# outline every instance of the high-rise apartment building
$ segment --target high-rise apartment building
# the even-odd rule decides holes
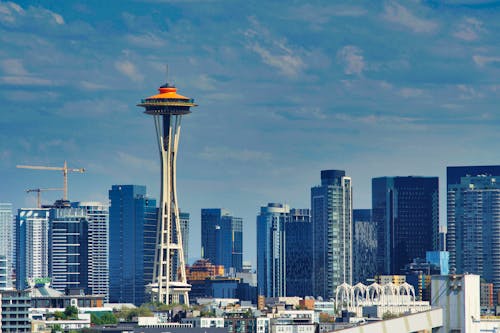
[[[83,288],[88,292],[88,264],[89,260],[88,243],[88,223],[86,211],[82,208],[74,208],[70,207],[69,202],[65,201],[58,206],[58,202],[54,207],[50,209],[49,236],[49,273],[51,277],[51,287],[62,292],[69,288]]]
[[[352,209],[352,189],[351,178],[345,175],[345,170],[322,170],[321,175],[321,185],[311,188],[311,209],[313,244],[313,280],[314,296],[321,296],[327,299],[335,297],[336,287],[343,283],[352,283]]]
[[[201,221],[202,233],[201,237],[202,249],[202,257],[209,260],[213,265],[223,265],[225,269],[226,273],[233,271],[238,272],[242,270],[242,250],[243,246],[242,229],[242,218],[232,216],[228,210],[219,208],[213,208],[211,209],[201,209]]]
[[[438,177],[381,177],[372,179],[372,217],[377,226],[377,269],[379,274],[396,274],[415,258],[425,258],[426,251],[434,251],[439,249],[439,214]]]
[[[500,176],[484,175],[461,177],[460,184],[449,184],[447,200],[448,210],[448,250],[450,254],[450,270],[458,275],[466,272],[480,275],[488,282],[493,283],[495,294],[500,290],[500,182]]]
[[[17,254],[16,271],[17,276],[16,283],[17,289],[24,290],[29,286],[29,282],[39,278],[44,278],[49,277],[49,223],[50,209],[44,208],[20,208],[16,217],[16,250]]]
[[[288,205],[277,203],[270,203],[266,206],[261,208],[260,214],[257,217],[257,275],[258,295],[262,295],[268,297],[281,297],[286,296],[286,286],[285,229],[285,223],[290,213],[290,209]]]
[[[158,210],[155,200],[146,196],[146,186],[132,185],[113,185],[109,193],[110,204],[109,211],[109,298],[112,303],[131,303],[139,305],[150,300],[145,297],[145,286],[152,283],[155,246],[156,242],[156,233],[158,217]]]
[[[286,221],[285,226],[285,255],[286,259],[285,263],[286,267],[286,296],[296,296],[303,297],[313,295],[312,280],[312,271],[311,271],[313,256],[312,227],[310,209],[294,209],[292,208]]]
[[[71,204],[75,208],[81,208],[85,210],[86,215],[86,219],[88,223],[87,241],[88,253],[88,282],[87,284],[88,292],[93,295],[104,295],[107,302],[109,293],[109,266],[108,262],[109,248],[109,219],[108,206],[98,202],[76,202]]]
[[[372,220],[371,213],[371,209],[353,209],[353,216],[354,236],[353,245],[353,283],[368,283],[367,280],[372,278],[376,275],[377,271],[376,263],[377,241],[376,225]]]
[[[0,203],[0,256],[4,258],[6,267],[5,277],[5,281],[4,281],[6,288],[12,287],[12,281],[11,279],[14,266],[14,244],[15,240],[14,235],[14,221],[12,207],[12,203]]]

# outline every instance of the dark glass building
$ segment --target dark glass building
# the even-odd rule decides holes
[[[223,265],[226,273],[230,272],[231,268],[236,272],[242,271],[242,219],[240,218],[231,216],[230,212],[224,209],[218,208],[202,209],[201,214],[202,236],[201,234],[202,248],[202,257],[209,260],[213,265]]]
[[[110,204],[109,213],[109,238],[110,242],[109,265],[109,278],[110,282],[109,293],[110,303],[131,303],[139,305],[149,301],[145,295],[146,285],[152,282],[153,274],[154,252],[156,241],[156,231],[158,216],[158,210],[156,206],[156,200],[146,197],[146,187],[138,185],[113,185],[109,193]]]
[[[415,258],[425,258],[426,251],[439,250],[439,218],[438,177],[421,177],[409,176],[407,177],[381,177],[372,179],[372,218],[377,227],[377,270],[379,274],[399,274],[401,269]]]
[[[73,288],[82,288],[89,294],[88,273],[89,275],[88,226],[88,221],[85,209],[69,207],[69,203],[62,202],[56,203],[50,211],[49,234],[49,272],[51,279],[51,286],[58,291],[64,292],[68,289]]]
[[[353,209],[353,216],[354,237],[353,244],[353,259],[354,263],[353,268],[353,283],[368,283],[367,279],[373,279],[377,271],[376,262],[377,240],[376,225],[373,223],[371,215],[371,209]]]
[[[286,264],[286,296],[296,296],[303,297],[313,295],[312,282],[312,227],[310,213],[310,209],[291,209],[289,216],[285,224],[285,242]]]

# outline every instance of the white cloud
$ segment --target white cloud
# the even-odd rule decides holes
[[[249,19],[253,27],[248,29],[244,33],[247,40],[247,48],[259,55],[262,61],[266,64],[279,70],[280,73],[289,77],[296,77],[306,67],[298,52],[289,47],[285,38],[276,38],[254,18],[250,17]]]
[[[467,41],[473,41],[478,39],[480,33],[484,31],[483,24],[482,22],[474,18],[465,18],[463,22],[458,25],[457,30],[453,35],[457,38]]]
[[[309,4],[305,4],[297,7],[293,6],[290,10],[289,17],[293,19],[307,22],[314,26],[319,24],[323,24],[328,22],[334,17],[357,17],[365,15],[367,12],[364,8],[353,6],[334,5],[322,6],[316,6]]]
[[[80,84],[83,89],[92,91],[99,90],[107,90],[112,88],[110,87],[105,85],[92,82],[88,81],[81,81]]]
[[[344,64],[344,74],[351,75],[355,74],[357,75],[361,75],[366,65],[362,54],[362,50],[358,47],[351,45],[347,45],[337,52],[337,58],[340,62]]]
[[[481,92],[479,92],[473,87],[469,85],[461,84],[460,84],[456,86],[459,92],[459,98],[463,100],[467,100],[472,99],[485,97],[484,96]]]
[[[423,94],[423,90],[415,88],[401,88],[398,93],[402,96],[406,98],[415,97],[421,96]]]
[[[12,2],[0,2],[0,22],[6,24],[11,24],[15,22],[17,17],[15,16],[24,14],[24,10],[18,5]]]
[[[208,160],[231,160],[240,162],[259,161],[269,161],[273,156],[269,153],[265,152],[246,149],[237,150],[226,147],[205,147],[203,151],[200,154],[200,158]]]
[[[214,91],[216,88],[216,80],[206,74],[200,74],[192,83],[192,85],[198,88],[203,91]]]
[[[500,57],[492,56],[486,56],[474,55],[473,57],[473,61],[480,67],[482,67],[491,63],[493,63],[500,62]]]
[[[65,22],[63,18],[60,14],[56,13],[44,8],[40,7],[29,6],[26,10],[17,4],[12,2],[5,2],[7,3],[0,2],[0,23],[12,26],[25,24],[40,23],[54,23],[58,25],[63,25]]]
[[[23,76],[28,74],[28,73],[24,67],[22,61],[19,59],[6,59],[1,61],[0,62],[0,66],[5,74],[16,76]]]
[[[158,48],[165,47],[166,43],[166,40],[160,38],[156,35],[152,33],[145,33],[143,34],[129,34],[125,37],[128,42],[137,46],[147,48]]]
[[[385,6],[385,10],[383,16],[384,19],[392,23],[398,24],[410,29],[414,32],[419,33],[429,33],[434,31],[438,28],[438,24],[432,20],[428,20],[420,18],[416,16],[406,8],[399,4],[395,2],[388,2]]]
[[[57,24],[61,25],[65,23],[63,17],[59,14],[51,12],[50,14],[51,14]]]
[[[291,77],[297,76],[300,71],[304,66],[302,59],[298,56],[294,55],[291,51],[286,51],[281,54],[271,53],[271,51],[262,47],[259,43],[255,43],[248,47],[260,56],[263,62],[273,67],[277,68],[280,72],[286,76]]]
[[[148,172],[159,172],[160,168],[157,161],[142,158],[123,152],[118,151],[117,156],[119,165],[125,165],[126,167],[130,167],[134,169],[139,169]]]
[[[417,118],[401,116],[381,115],[374,114],[355,116],[349,114],[343,113],[339,113],[334,115],[335,119],[342,121],[350,122],[356,124],[362,124],[372,126],[372,127],[385,126],[393,127],[397,125],[399,128],[414,129],[422,129],[424,125],[420,125],[416,123],[418,120]]]
[[[4,77],[0,77],[0,83],[7,85],[32,86],[50,86],[57,85],[53,81],[45,79],[28,76],[2,76]]]
[[[133,63],[127,60],[123,61],[116,61],[114,65],[117,70],[121,73],[128,77],[133,81],[137,82],[141,82],[144,80],[144,76],[140,73],[138,71]]]

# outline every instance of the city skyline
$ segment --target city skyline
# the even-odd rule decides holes
[[[499,164],[491,152],[498,139],[498,88],[500,45],[493,43],[500,24],[496,18],[499,12],[499,2],[458,1],[407,3],[391,1],[378,3],[360,2],[356,7],[347,2],[332,5],[327,2],[289,6],[264,3],[260,5],[223,3],[131,1],[104,8],[96,1],[60,3],[18,1],[0,3],[0,39],[4,46],[0,55],[0,100],[3,106],[0,124],[0,169],[1,177],[0,202],[12,202],[14,208],[35,207],[35,197],[24,194],[26,188],[62,186],[59,172],[15,170],[15,164],[61,165],[66,159],[71,167],[86,167],[87,173],[69,175],[69,195],[71,201],[107,201],[107,190],[114,184],[146,184],[152,197],[159,199],[158,165],[150,121],[135,107],[136,101],[165,81],[165,63],[170,64],[169,78],[198,101],[200,107],[184,126],[179,158],[178,187],[182,211],[191,213],[191,260],[200,256],[200,208],[225,207],[243,218],[244,232],[250,237],[244,246],[244,260],[251,260],[255,267],[255,217],[259,207],[268,202],[283,202],[293,207],[308,207],[310,186],[318,185],[317,173],[326,169],[344,169],[353,179],[353,208],[370,208],[370,178],[385,176],[439,176],[441,193],[446,193],[445,166]],[[440,222],[445,223],[445,195],[440,196]],[[43,192],[43,203],[53,202],[60,194]]]

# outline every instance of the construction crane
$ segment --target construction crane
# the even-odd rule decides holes
[[[65,160],[63,167],[52,167],[40,166],[22,165],[18,165],[15,167],[20,168],[29,169],[44,170],[48,170],[63,171],[64,185],[63,189],[64,193],[63,200],[68,200],[68,195],[67,197],[68,191],[68,182],[67,180],[68,172],[75,172],[84,173],[86,169],[82,168],[69,168],[67,167],[67,163]]]
[[[36,192],[37,194],[37,208],[41,208],[41,192],[44,191],[61,191],[65,189],[63,188],[37,188],[35,189],[28,189],[27,188],[26,193]]]

